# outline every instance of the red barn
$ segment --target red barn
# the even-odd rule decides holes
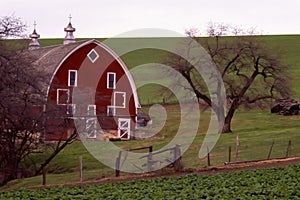
[[[47,117],[45,121],[45,140],[57,140],[61,138],[65,139],[76,130],[85,138],[91,138],[104,139],[108,136],[121,138],[126,140],[132,138],[136,128],[137,116],[137,110],[140,106],[134,81],[123,61],[108,47],[96,40],[91,40],[76,42],[73,35],[74,29],[70,22],[65,30],[67,34],[64,41],[64,44],[45,47],[39,47],[38,39],[39,37],[35,30],[30,36],[32,40],[29,46],[30,54],[34,56],[36,61],[35,65],[40,68],[44,69],[49,75],[45,81],[47,85],[46,105],[44,109]]]

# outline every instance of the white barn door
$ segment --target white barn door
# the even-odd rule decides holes
[[[126,140],[130,139],[130,119],[123,118],[119,118],[118,121],[118,135],[122,140]]]
[[[87,138],[96,138],[97,136],[97,123],[98,123],[96,115],[96,105],[88,105],[87,111],[86,126]]]

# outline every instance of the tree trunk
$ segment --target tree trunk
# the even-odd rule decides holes
[[[231,133],[232,132],[231,127],[231,121],[232,117],[230,118],[227,116],[226,116],[224,124],[222,131],[222,133]]]
[[[7,164],[8,165],[4,167],[2,175],[3,176],[1,181],[0,186],[7,184],[8,182],[17,178],[17,172],[18,166],[19,165],[15,164],[15,161],[11,161],[11,162]]]
[[[225,118],[224,125],[222,131],[222,133],[230,133],[232,132],[231,128],[231,124],[234,113],[236,109],[232,106],[231,106]]]

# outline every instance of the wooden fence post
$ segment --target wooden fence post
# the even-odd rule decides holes
[[[181,167],[181,145],[177,144],[176,143],[174,150],[174,167],[175,171],[180,171]]]
[[[147,168],[148,172],[152,171],[152,169],[153,157],[152,152],[149,152],[147,164]]]
[[[207,148],[207,156],[208,166],[210,166],[210,154],[208,146]]]
[[[46,170],[47,169],[43,168],[42,175],[42,185],[46,185]]]
[[[286,159],[289,155],[289,153],[291,149],[291,140],[289,140],[287,149],[286,154]]]
[[[119,177],[120,175],[120,169],[119,171],[120,161],[118,156],[116,159],[116,177]]]
[[[274,145],[274,141],[273,141],[270,147],[267,159],[269,160],[271,156],[272,149]]]
[[[235,159],[236,163],[238,161],[238,157],[239,145],[239,135],[237,135],[236,140],[236,161]]]
[[[229,146],[228,159],[228,163],[232,162],[231,161],[231,146]]]
[[[120,150],[119,155],[116,159],[116,177],[119,177],[120,175],[120,168],[121,154],[122,153]]]
[[[80,173],[79,171],[80,182],[84,181],[83,180],[83,170],[82,172],[83,168],[82,156],[80,156],[79,159],[79,167]]]

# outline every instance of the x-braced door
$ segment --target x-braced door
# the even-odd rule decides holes
[[[119,118],[118,121],[118,135],[121,139],[126,140],[130,139],[130,119],[123,118]]]
[[[97,136],[97,124],[98,120],[97,122],[96,111],[96,105],[88,105],[87,110],[86,127],[87,137],[90,138],[96,138]]]

